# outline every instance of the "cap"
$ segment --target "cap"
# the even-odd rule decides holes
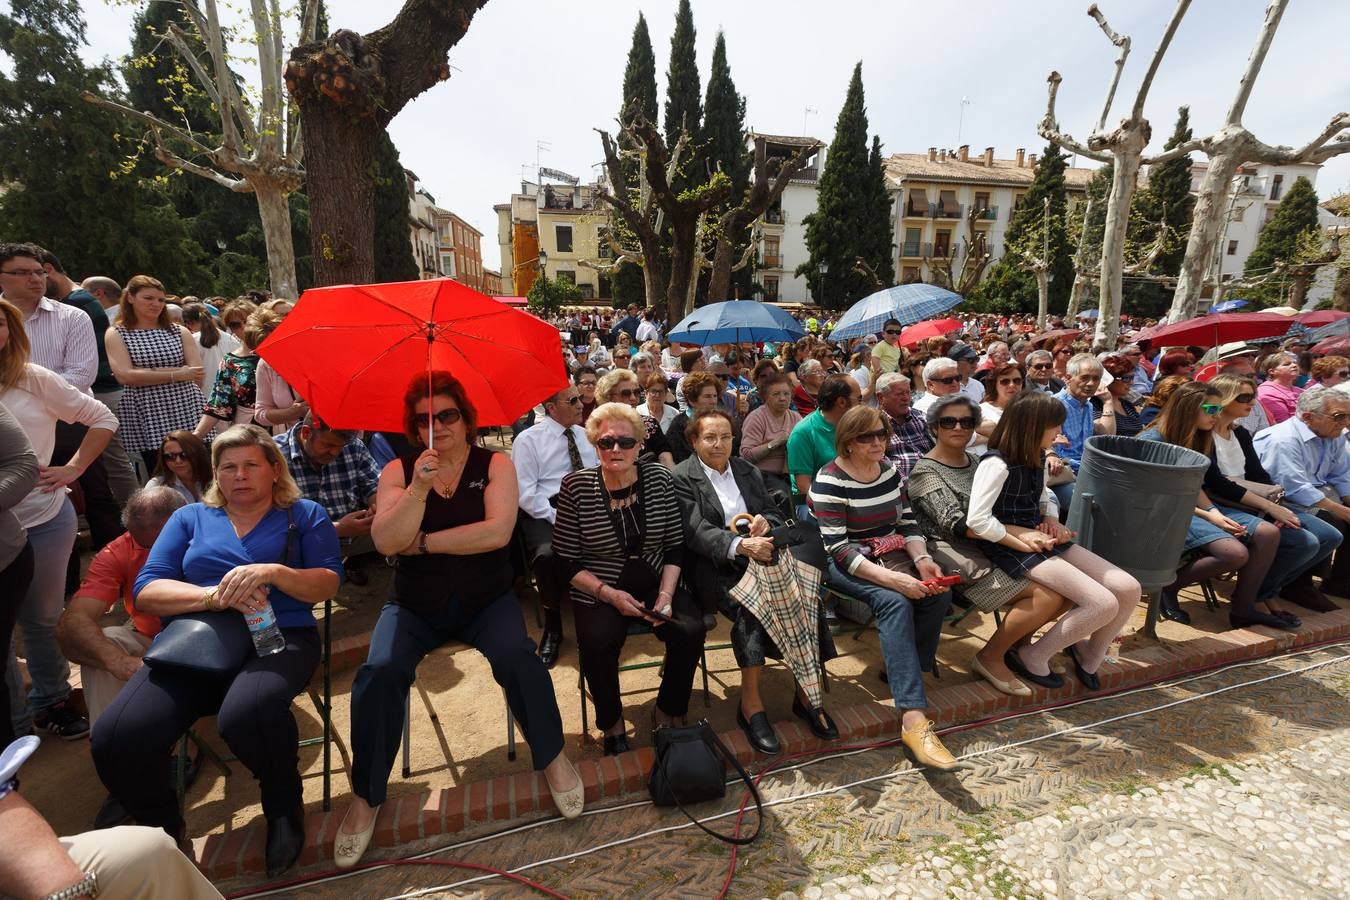
[[[958,361],[964,359],[973,361],[979,359],[979,353],[969,345],[959,342],[952,346],[947,355],[947,358]]]
[[[1218,346],[1215,359],[1220,361],[1237,357],[1249,354],[1255,354],[1257,351],[1247,345],[1247,342],[1241,341],[1233,341]]]

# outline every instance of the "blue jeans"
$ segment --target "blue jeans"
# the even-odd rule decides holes
[[[66,570],[76,534],[77,518],[73,505],[66,499],[55,517],[27,531],[34,556],[34,574],[18,613],[17,626],[23,635],[28,671],[33,686],[25,698],[21,690],[22,681],[12,641],[9,649],[6,679],[10,695],[12,724],[16,734],[27,734],[31,728],[33,715],[67,699],[69,695],[70,666],[55,638],[54,629],[64,609],[64,591]]]
[[[1258,601],[1277,595],[1305,572],[1312,570],[1329,558],[1342,542],[1344,536],[1335,525],[1309,512],[1295,511],[1302,525],[1302,529],[1280,528],[1280,542],[1277,554],[1258,592]]]
[[[897,592],[843,572],[831,559],[826,574],[826,584],[866,603],[874,612],[891,693],[897,710],[926,709],[928,705],[921,672],[933,668],[942,624],[952,602],[951,591],[914,601]]]
[[[1061,521],[1066,519],[1073,496],[1076,484],[1076,481],[1051,487],[1050,489],[1055,496],[1059,504]]]

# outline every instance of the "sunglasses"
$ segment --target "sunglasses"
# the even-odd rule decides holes
[[[164,451],[161,455],[163,460],[170,462],[181,460],[186,460],[188,457],[185,452],[172,452]]]
[[[960,381],[960,376],[950,376],[948,377],[935,377],[930,380],[934,383],[946,385],[951,385]]]
[[[884,330],[884,334],[889,335],[900,335],[902,331],[891,329]]]
[[[873,443],[885,441],[887,438],[887,432],[883,429],[860,433],[854,440],[857,443]]]
[[[1212,403],[1205,403],[1200,406],[1201,411],[1208,415],[1213,416],[1217,415],[1222,410],[1222,406],[1220,404]]]
[[[972,416],[958,417],[944,416],[938,418],[937,423],[939,428],[943,430],[954,430],[958,428],[965,430],[974,430],[976,426],[976,419]]]
[[[641,395],[641,391],[637,389],[627,388],[619,389],[613,393],[617,396],[626,399],[630,399],[638,397]]]
[[[607,436],[599,438],[596,443],[600,449],[607,451],[613,450],[616,446],[623,450],[631,450],[637,445],[638,441],[632,437],[620,437]]]
[[[1060,350],[1056,351],[1056,355],[1060,355],[1071,356],[1073,351],[1068,350]]]
[[[1251,393],[1244,393],[1234,397],[1234,402],[1245,404],[1249,404],[1255,401],[1255,394]]]
[[[622,353],[614,354],[614,359],[619,360],[627,360],[631,358],[630,354]]]
[[[1010,385],[1015,386],[1019,386],[1023,385],[1024,381],[1021,377],[1016,378],[1002,378],[998,379],[998,385],[1003,386]]]
[[[449,426],[459,422],[463,418],[460,409],[448,408],[432,415],[432,419],[443,426]]]
[[[580,396],[579,395],[564,399],[563,403],[564,402],[570,405],[577,405],[583,402]]]
[[[1345,379],[1350,378],[1350,371],[1345,370],[1341,370],[1334,373],[1335,377]]]
[[[1041,364],[1034,364],[1030,367],[1034,370],[1041,371],[1049,370],[1053,368],[1053,363],[1043,363]]]

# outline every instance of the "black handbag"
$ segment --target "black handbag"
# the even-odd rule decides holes
[[[243,616],[233,609],[182,614],[174,617],[155,638],[143,658],[145,664],[153,668],[181,669],[217,678],[231,678],[241,669],[255,651],[252,638]],[[287,528],[285,548],[278,562],[289,565],[297,531],[291,509],[287,507]]]
[[[761,832],[763,821],[762,800],[757,788],[745,770],[722,743],[706,720],[702,720],[695,726],[662,726],[654,732],[655,762],[648,779],[648,789],[654,804],[661,807],[676,806],[696,825],[706,833],[726,843],[743,846],[752,843]],[[753,798],[757,814],[757,823],[754,832],[747,836],[729,836],[711,830],[688,811],[685,805],[723,798],[726,792],[726,766],[728,762],[734,767]]]

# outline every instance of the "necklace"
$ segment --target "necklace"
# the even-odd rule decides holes
[[[448,501],[453,497],[457,489],[459,480],[467,461],[467,456],[464,460],[452,464],[451,469],[453,476],[445,477],[438,471],[437,475],[433,482],[433,487],[437,494]]]

